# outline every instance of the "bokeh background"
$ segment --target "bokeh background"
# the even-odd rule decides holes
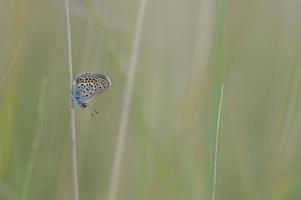
[[[204,200],[211,199],[215,142],[221,84],[225,84],[222,104],[218,163],[216,199],[225,200],[301,200],[301,122],[300,98],[301,84],[301,23],[301,0],[296,0],[148,0],[146,7],[141,38],[141,42],[132,97],[117,200]],[[73,198],[72,183],[68,101],[69,93],[69,84],[67,62],[65,3],[60,0],[0,0],[0,200],[68,200]],[[123,105],[123,98],[140,0],[70,0],[74,74],[89,71],[104,73],[112,78],[112,86],[108,91],[91,102],[92,106],[100,111],[100,115],[92,118],[87,110],[76,108],[76,128],[78,151],[78,169],[81,200],[101,200],[107,198],[118,129]]]

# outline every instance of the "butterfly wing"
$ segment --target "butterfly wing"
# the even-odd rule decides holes
[[[78,75],[75,79],[74,84],[74,88],[75,95],[78,95],[78,99],[80,99],[80,101],[84,103],[90,100],[95,96],[98,95],[103,92],[108,88],[110,87],[111,83],[110,79],[105,75],[103,74],[87,72],[88,73],[83,73]]]

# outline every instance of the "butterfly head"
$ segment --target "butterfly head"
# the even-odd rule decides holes
[[[79,104],[81,108],[86,108],[87,107],[87,103],[83,103]]]

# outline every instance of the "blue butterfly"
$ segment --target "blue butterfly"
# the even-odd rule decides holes
[[[111,86],[111,82],[108,76],[107,76],[103,74],[88,72],[87,72],[79,74],[74,80],[73,83],[73,88],[72,92],[73,100],[76,104],[82,108],[86,108],[88,106],[87,102],[88,102],[96,96],[97,96],[102,93],[106,90]],[[96,110],[92,108],[95,113],[98,114]],[[91,111],[91,115],[93,116],[93,112]],[[91,110],[91,109],[89,106],[88,108]]]

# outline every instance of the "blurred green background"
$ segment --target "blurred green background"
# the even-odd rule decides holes
[[[301,23],[301,0],[224,0],[224,6],[218,9],[221,2],[210,0],[148,0],[146,7],[141,42],[127,131],[124,155],[117,200],[206,200],[211,198],[213,166],[218,103],[222,79],[224,84],[217,177],[217,200],[301,200],[301,122],[300,92],[301,82]],[[67,62],[65,5],[63,0],[0,0],[0,200],[72,200],[72,181],[70,151],[68,99],[69,95],[69,84]],[[81,200],[101,200],[107,197],[118,129],[123,105],[123,99],[139,4],[139,0],[70,0],[74,74],[89,71],[107,74],[112,80],[112,86],[108,91],[91,102],[92,106],[100,111],[100,115],[92,118],[87,110],[76,108],[76,128],[78,151],[78,169]]]

